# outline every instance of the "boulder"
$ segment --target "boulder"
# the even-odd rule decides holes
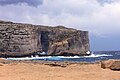
[[[112,70],[120,70],[120,60],[108,60],[106,61],[102,61],[101,64],[101,68],[105,68],[103,69],[108,68]]]

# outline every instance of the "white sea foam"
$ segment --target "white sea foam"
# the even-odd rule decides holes
[[[74,58],[72,59],[77,58],[89,58],[100,57],[104,57],[111,56],[113,55],[101,54],[92,54],[88,56],[67,56],[69,57],[65,56],[51,56],[39,57],[40,56],[32,57],[34,56],[29,57],[17,58],[5,58],[8,60],[35,60],[40,59],[47,60],[45,59],[55,60],[66,59],[70,59]]]
[[[30,57],[18,58],[7,58],[7,60],[31,60],[35,59],[33,60],[37,59],[35,60],[39,59],[43,59],[52,58],[52,56],[42,57],[35,56],[37,57],[30,56],[32,57]]]
[[[80,56],[58,56],[58,58],[80,58]]]
[[[37,56],[35,57],[31,56],[31,57],[18,58],[5,58],[8,60],[31,60],[35,59],[33,60],[37,59],[35,60],[40,59],[48,59],[55,60],[64,59],[67,58],[65,59],[70,58],[81,58],[78,56],[68,56],[70,57],[64,56],[51,56],[41,57]]]
[[[83,56],[86,57],[104,57],[111,56],[113,55],[101,54],[92,54],[88,56]]]

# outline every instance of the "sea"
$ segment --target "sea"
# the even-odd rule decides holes
[[[38,57],[40,56],[32,57],[34,56],[28,57],[14,58],[5,58],[8,60],[37,60],[52,61],[64,61],[79,62],[86,62],[91,63],[98,62],[104,60],[115,59],[119,60],[118,59],[120,60],[120,51],[94,51],[90,54],[92,55],[86,56],[50,56]]]

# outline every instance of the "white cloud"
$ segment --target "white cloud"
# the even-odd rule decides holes
[[[37,7],[28,6],[27,4],[19,5],[14,5],[0,6],[0,19],[11,20],[17,22],[24,22],[36,24],[51,25],[64,25],[70,27],[72,27],[78,29],[87,30],[91,32],[93,34],[103,36],[107,36],[116,34],[120,34],[120,13],[120,0],[115,0],[111,2],[113,3],[104,3],[104,5],[102,5],[97,1],[99,0],[43,0],[43,4],[42,4]]]

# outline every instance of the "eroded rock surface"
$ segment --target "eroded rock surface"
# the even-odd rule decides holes
[[[105,61],[102,61],[101,63],[101,67],[105,69],[106,68],[108,68],[112,70],[120,70],[120,60],[109,60]]]
[[[89,42],[88,33],[87,31],[83,31],[70,28],[67,28],[63,26],[59,26],[53,27],[38,25],[25,24],[9,22],[4,21],[0,21],[0,56],[26,56],[32,54],[37,54],[41,52],[46,52],[48,56],[49,55],[75,55],[73,54],[81,55],[85,55],[88,50],[89,52]]]

